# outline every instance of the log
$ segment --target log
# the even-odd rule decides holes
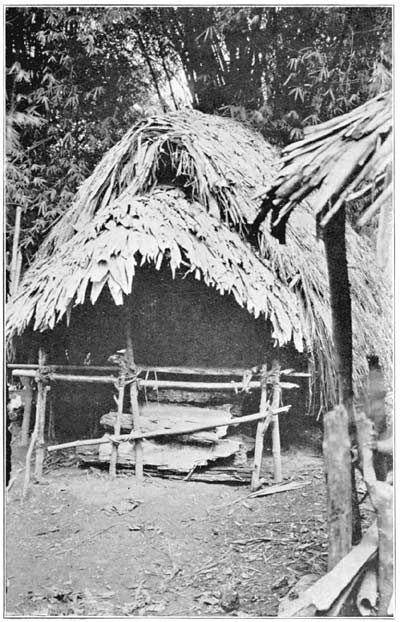
[[[225,418],[223,422],[217,421],[211,424],[202,425],[166,430],[161,430],[144,433],[135,433],[119,435],[118,437],[109,436],[108,438],[104,438],[81,440],[54,445],[46,447],[48,452],[83,446],[98,445],[115,441],[127,441],[139,439],[163,437],[164,436],[173,436],[208,430],[222,426],[231,425],[235,426],[244,423],[255,421],[265,418],[265,413],[255,413],[255,414],[233,419],[227,423]],[[288,405],[277,410],[280,412],[287,412],[292,406]]]
[[[346,409],[342,406],[338,406],[324,415],[324,436],[323,447],[327,480],[327,488],[328,540],[329,544],[328,557],[328,570],[332,569],[351,549],[352,541],[352,500],[351,461],[350,442],[348,430],[348,415]]]
[[[40,380],[37,381],[37,392],[36,425],[37,435],[35,446],[35,480],[40,481],[42,477],[45,447],[44,439],[46,404],[46,400],[48,387]],[[39,363],[41,366],[45,365],[46,356],[43,348],[39,348]]]
[[[359,573],[363,570],[371,559],[376,555],[378,547],[378,534],[376,522],[367,531],[359,544],[354,547],[350,552],[337,563],[335,567],[315,583],[298,598],[287,602],[285,608],[279,612],[279,617],[289,618],[292,617],[307,617],[328,611],[336,601],[340,595]]]

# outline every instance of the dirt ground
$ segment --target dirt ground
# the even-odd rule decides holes
[[[281,599],[302,575],[310,573],[322,575],[326,569],[325,490],[322,459],[314,453],[290,450],[283,455],[283,469],[286,480],[305,483],[303,488],[258,498],[245,498],[250,493],[248,486],[232,486],[146,477],[143,485],[137,485],[133,473],[120,473],[113,482],[105,471],[64,466],[46,472],[45,484],[31,486],[28,498],[21,504],[22,476],[22,455],[16,456],[13,469],[18,476],[8,495],[6,507],[6,575],[7,579],[6,614],[10,616],[48,616],[73,615],[112,616],[275,616]],[[271,471],[271,457],[266,457],[263,470]]]

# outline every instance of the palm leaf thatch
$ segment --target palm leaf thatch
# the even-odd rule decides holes
[[[51,329],[76,305],[86,302],[96,303],[106,284],[116,304],[121,305],[126,294],[130,294],[135,271],[146,262],[159,269],[162,263],[169,263],[173,277],[179,267],[222,293],[231,293],[238,303],[256,317],[262,315],[269,319],[277,346],[292,342],[297,350],[310,353],[327,383],[327,391],[332,399],[335,389],[328,285],[323,252],[309,225],[313,218],[311,210],[303,206],[288,228],[288,245],[283,247],[270,235],[266,223],[263,228],[259,253],[246,240],[244,233],[247,224],[253,221],[258,211],[258,203],[253,197],[274,178],[278,154],[261,137],[233,121],[189,111],[151,118],[132,129],[104,158],[81,188],[74,203],[45,240],[34,262],[24,275],[18,290],[8,306],[6,327],[9,341],[31,324],[38,331]],[[350,228],[348,234],[351,238],[351,276],[353,300],[357,314],[355,365],[357,375],[367,372],[366,355],[375,354],[385,360],[390,342],[386,323],[381,320],[384,301],[379,272],[367,259],[372,250]]]
[[[267,188],[265,195],[273,205],[272,232],[279,237],[283,238],[285,224],[291,211],[303,200],[309,197],[313,204],[318,226],[322,228],[329,222],[333,215],[347,203],[362,197],[368,198],[368,207],[360,217],[359,224],[364,225],[380,211],[380,235],[378,235],[378,257],[387,258],[385,243],[388,239],[386,233],[392,221],[391,213],[392,185],[392,93],[389,91],[372,99],[348,113],[311,128],[306,128],[304,139],[288,146],[284,151],[281,161],[283,166],[273,184]]]

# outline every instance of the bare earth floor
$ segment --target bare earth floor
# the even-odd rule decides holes
[[[249,487],[147,478],[142,486],[138,486],[132,474],[123,473],[111,482],[107,473],[96,469],[80,469],[75,466],[58,468],[47,473],[45,485],[33,485],[26,500],[21,505],[22,470],[9,492],[6,507],[6,574],[8,583],[6,609],[7,615],[171,616],[276,616],[280,600],[302,575],[310,573],[321,575],[326,571],[325,492],[322,458],[292,450],[283,455],[283,468],[287,481],[310,482],[304,488],[248,500]],[[267,457],[264,469],[269,471],[272,465]]]

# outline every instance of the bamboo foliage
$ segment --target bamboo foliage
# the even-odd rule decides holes
[[[242,226],[253,221],[258,212],[258,201],[254,197],[275,177],[278,155],[261,137],[234,121],[190,111],[149,118],[133,128],[109,151],[81,188],[71,208],[53,229],[39,251],[37,258],[26,272],[16,293],[8,305],[6,326],[9,343],[29,325],[40,331],[51,329],[78,304],[97,302],[106,286],[117,305],[123,304],[124,295],[131,293],[135,271],[147,262],[159,270],[163,264],[169,265],[173,278],[178,271],[190,273],[223,294],[231,293],[239,304],[256,317],[263,316],[270,320],[276,345],[292,342],[298,351],[307,351],[315,360],[315,367],[325,382],[327,395],[335,392],[328,282],[323,250],[313,233],[313,210],[303,203],[288,226],[288,244],[280,246],[268,231],[268,222],[262,228],[260,252],[256,252],[245,239]],[[354,347],[356,375],[361,375],[368,369],[366,355],[377,354],[382,359],[390,359],[390,333],[383,311],[388,305],[379,270],[373,263],[371,249],[349,228],[350,272],[356,326]]]

